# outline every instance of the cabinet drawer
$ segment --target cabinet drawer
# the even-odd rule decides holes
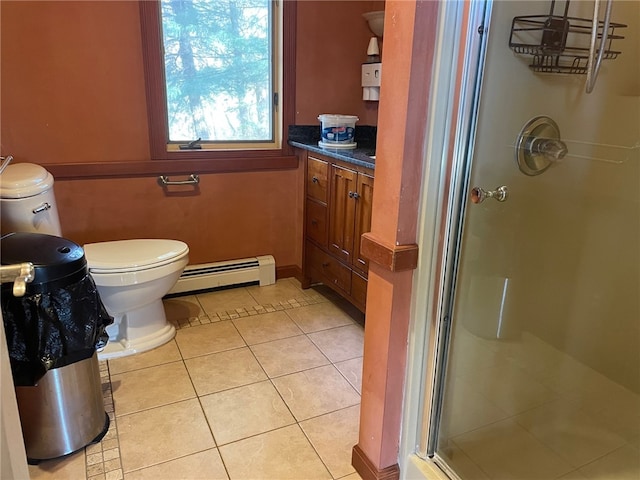
[[[351,291],[351,295],[355,301],[357,306],[362,308],[364,312],[366,304],[367,280],[366,279],[354,271],[352,273]]]
[[[311,239],[324,246],[327,246],[327,207],[324,205],[312,200],[307,199],[306,204],[306,211],[305,215],[306,219],[306,236]]]
[[[351,270],[340,262],[323,251],[308,241],[306,244],[306,254],[308,267],[313,276],[328,284],[332,284],[349,295],[351,288]]]
[[[328,163],[324,161],[310,157],[308,157],[307,166],[307,196],[308,196],[324,203],[327,203],[328,185]]]

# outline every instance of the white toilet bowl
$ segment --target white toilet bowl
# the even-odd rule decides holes
[[[114,323],[106,328],[110,341],[98,355],[101,360],[116,358],[146,351],[161,345],[172,339],[175,334],[175,327],[167,321],[161,298],[174,286],[188,262],[188,246],[181,241],[156,239],[135,239],[96,243],[83,245],[90,274],[94,280],[103,303],[108,313],[114,317]]]
[[[188,245],[177,240],[137,239],[88,244],[83,247],[90,274],[93,278],[105,308],[114,318],[114,324],[106,328],[110,338],[109,344],[97,355],[101,360],[131,355],[157,347],[172,339],[175,334],[175,328],[167,322],[161,298],[174,286],[188,262]],[[32,232],[60,236],[62,235],[53,188],[54,178],[42,166],[28,163],[18,163],[7,166],[0,176],[0,233],[21,232]]]

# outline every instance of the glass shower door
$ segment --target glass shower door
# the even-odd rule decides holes
[[[640,160],[637,149],[640,138],[640,2],[615,0],[611,19],[629,24],[619,45],[624,53],[605,64],[592,94],[585,94],[583,75],[539,75],[509,49],[508,40],[513,17],[548,12],[550,2],[493,2],[480,104],[455,281],[447,331],[446,368],[439,381],[442,393],[430,453],[462,479],[640,479]],[[519,167],[517,147],[544,148],[518,141],[522,133],[526,139],[558,137],[561,142],[546,146],[556,158],[542,173]],[[570,14],[581,17],[591,16],[593,2],[572,2]],[[529,156],[531,169],[540,168]]]

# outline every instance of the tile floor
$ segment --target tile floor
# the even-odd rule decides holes
[[[441,428],[440,454],[464,479],[540,479],[640,480],[640,395],[618,384],[526,331],[518,340],[502,341],[481,339],[460,327],[456,331],[450,373]]]
[[[333,479],[356,480],[360,478],[351,465],[351,448],[357,443],[363,346],[363,316],[324,288],[302,290],[296,279],[283,279],[270,287],[248,286],[164,300],[167,315],[178,329],[174,340],[150,352],[100,363],[106,409],[112,419],[111,429],[102,441],[64,459],[48,461],[28,468],[32,479],[114,480],[155,479]]]

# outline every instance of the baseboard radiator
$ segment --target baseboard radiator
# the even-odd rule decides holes
[[[275,259],[270,255],[250,258],[212,263],[187,266],[174,287],[169,291],[168,295],[211,289],[218,287],[257,282],[262,286],[275,283]]]

